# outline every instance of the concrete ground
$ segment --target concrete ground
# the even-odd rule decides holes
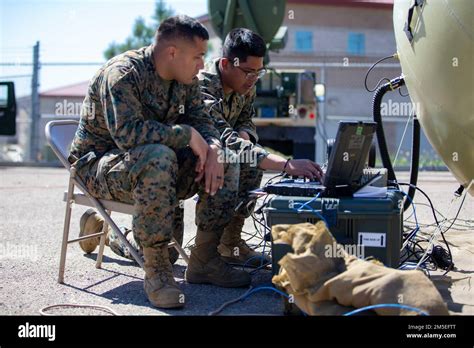
[[[38,315],[41,308],[57,304],[86,304],[107,306],[122,315],[205,315],[219,308],[222,304],[243,294],[247,289],[226,289],[208,285],[188,285],[183,279],[185,264],[180,258],[174,268],[174,274],[186,295],[186,307],[181,310],[159,310],[152,307],[146,299],[142,283],[143,271],[131,262],[116,255],[106,247],[102,269],[95,269],[96,252],[86,256],[76,243],[69,246],[66,267],[65,284],[57,284],[57,278],[64,213],[63,193],[67,187],[68,176],[64,169],[31,167],[0,167],[0,315]],[[452,313],[474,315],[474,299],[471,281],[474,268],[472,257],[474,250],[474,199],[468,195],[459,216],[459,223],[446,234],[453,252],[456,269],[443,277],[441,272],[432,272],[432,278]],[[460,200],[451,203],[454,191],[459,186],[449,172],[422,172],[418,185],[429,194],[436,208],[449,218],[455,216]],[[228,315],[251,314],[278,315],[282,314],[282,302],[279,295],[266,292],[260,292],[225,309],[221,314]],[[194,213],[194,200],[188,200],[185,204],[185,243],[195,236]],[[418,222],[429,224],[433,223],[433,218],[421,195],[416,195]],[[89,314],[100,315],[104,312],[91,309],[70,308],[50,310],[55,314]],[[259,286],[272,283],[270,270],[261,270],[253,276],[252,286]],[[77,236],[79,229],[79,219],[86,207],[73,206],[71,236]],[[116,214],[119,225],[129,225],[131,217]],[[256,232],[252,222],[249,218],[244,229],[250,233]],[[261,241],[254,237],[251,242],[257,244]],[[407,172],[399,175],[407,181]],[[269,177],[268,173],[264,178],[264,183]]]

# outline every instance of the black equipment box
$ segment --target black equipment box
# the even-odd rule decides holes
[[[337,242],[343,245],[347,252],[353,253],[349,250],[362,250],[362,255],[355,255],[364,258],[371,256],[382,262],[389,267],[397,268],[399,264],[403,225],[403,195],[399,190],[389,189],[385,198],[355,198],[351,197],[331,198],[326,197],[315,199],[308,197],[284,196],[276,196],[271,199],[264,211],[266,215],[267,224],[270,228],[275,225],[282,224],[296,224],[306,222],[315,223],[323,217]],[[280,244],[272,242],[272,263],[274,275],[278,273],[279,267],[278,262],[287,252],[291,252],[291,246],[284,244]],[[304,203],[308,204],[301,208]]]

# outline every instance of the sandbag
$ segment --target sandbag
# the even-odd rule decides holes
[[[447,307],[438,291],[433,284],[422,271],[403,271],[386,267],[377,260],[361,260],[345,252],[342,245],[338,244],[324,223],[321,221],[316,224],[305,223],[293,225],[277,225],[272,227],[272,236],[275,243],[286,243],[292,246],[294,252],[286,255],[278,262],[281,267],[279,274],[273,277],[272,282],[283,289],[294,298],[295,304],[306,313],[312,315],[341,315],[354,309],[377,304],[401,304],[421,309],[431,315],[449,315]],[[386,307],[374,309],[375,313],[379,315],[418,315],[413,311],[401,308]]]

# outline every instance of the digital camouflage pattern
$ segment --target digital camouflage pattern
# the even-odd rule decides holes
[[[241,96],[235,93],[231,95],[229,99],[225,99],[220,77],[217,66],[219,60],[214,60],[199,76],[203,100],[207,105],[207,109],[212,116],[216,126],[221,133],[221,140],[227,150],[231,150],[235,154],[246,152],[253,152],[257,160],[257,164],[269,154],[257,145],[258,137],[252,118],[255,114],[253,104],[255,97],[255,89],[247,96]],[[221,242],[227,245],[237,245],[241,238],[241,233],[245,220],[254,211],[255,201],[249,198],[248,192],[259,187],[263,173],[255,164],[244,162],[239,165],[237,201],[235,205],[231,210],[231,220],[225,227]],[[177,209],[173,223],[173,236],[182,238],[183,224],[183,214],[182,209]],[[116,254],[133,260],[127,249],[118,239],[114,238],[110,243],[112,249]],[[252,141],[241,139],[237,133],[242,130],[250,135]],[[128,238],[132,246],[138,246],[132,239]]]
[[[253,152],[257,160],[257,167],[266,156],[268,156],[268,152],[258,145],[258,136],[256,131],[256,127],[252,120],[255,115],[255,110],[253,105],[256,94],[256,89],[254,88],[246,95],[240,95],[233,92],[227,100],[225,97],[218,68],[219,58],[209,64],[198,76],[205,105],[213,119],[220,134],[220,138],[225,147],[232,150],[238,155],[243,152]],[[245,140],[239,137],[238,131],[245,131],[250,135],[251,141]]]
[[[76,168],[78,176],[83,180],[90,193],[96,197],[134,204],[132,226],[135,237],[142,247],[152,247],[169,241],[173,232],[174,213],[180,199],[186,199],[198,192],[200,196],[196,212],[196,224],[201,231],[222,234],[223,229],[230,221],[235,206],[238,189],[239,165],[234,163],[225,163],[224,187],[213,196],[204,193],[202,184],[194,183],[196,158],[188,146],[192,125],[210,143],[219,138],[219,134],[202,103],[197,80],[191,85],[180,84],[176,81],[163,81],[155,71],[151,46],[137,50],[129,51],[111,59],[96,74],[91,81],[82,109],[80,123],[72,144],[70,160]]]
[[[218,66],[219,58],[209,64],[198,76],[200,81],[203,97],[209,113],[213,116],[216,127],[221,134],[221,141],[227,149],[234,151],[237,156],[245,152],[254,154],[246,158],[256,157],[256,163],[240,162],[239,186],[237,202],[237,208],[220,241],[227,245],[235,245],[240,241],[241,233],[245,220],[254,211],[255,201],[250,199],[248,192],[260,187],[263,171],[257,167],[269,153],[257,144],[258,138],[255,125],[252,120],[255,115],[254,103],[257,89],[253,88],[246,96],[233,93],[227,98],[225,97]],[[251,141],[243,139],[239,136],[238,131],[244,131],[249,134]]]
[[[228,124],[229,127],[236,131],[246,131],[253,138],[254,142],[258,142],[258,136],[256,131],[256,127],[252,120],[255,115],[255,110],[253,105],[256,95],[256,90],[255,86],[247,95],[240,95],[236,93],[232,93],[227,99],[225,96],[218,67],[220,58],[218,58],[207,64],[205,68],[198,76],[201,85],[202,91],[210,95],[204,95],[205,99],[212,98],[210,99],[222,100],[221,104],[215,107],[215,111],[218,111],[217,116],[224,119]]]
[[[79,157],[91,151],[100,156],[106,152],[117,148],[123,151],[144,144],[160,143],[174,149],[182,148],[188,145],[191,136],[189,126],[194,127],[208,142],[212,138],[219,138],[219,134],[214,127],[200,100],[200,95],[198,81],[190,85],[186,85],[173,81],[163,80],[155,70],[153,59],[153,45],[136,50],[128,51],[109,60],[93,77],[88,87],[88,91],[82,107],[80,124],[72,146],[72,153]]]

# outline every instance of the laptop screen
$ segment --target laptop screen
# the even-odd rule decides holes
[[[324,185],[330,191],[334,190],[351,191],[357,187],[363,173],[363,169],[366,163],[377,124],[374,122],[340,121],[335,142],[329,155],[328,167],[324,180]]]

